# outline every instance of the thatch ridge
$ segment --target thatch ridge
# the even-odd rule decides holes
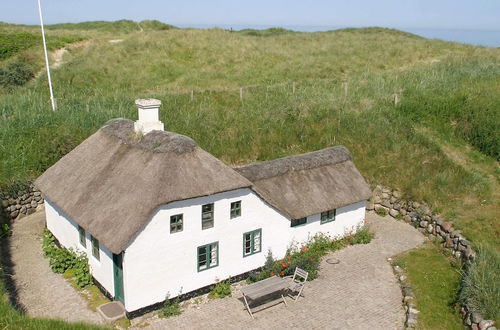
[[[274,160],[238,167],[234,169],[254,183],[252,189],[271,205],[292,219],[296,219],[338,208],[369,199],[371,195],[370,188],[352,161],[352,156],[344,146],[336,146],[309,153],[286,157]]]

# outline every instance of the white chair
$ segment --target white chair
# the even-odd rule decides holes
[[[304,270],[297,267],[296,268],[293,276],[287,276],[286,278],[290,279],[290,283],[288,288],[289,290],[294,292],[298,292],[297,296],[295,297],[295,301],[297,301],[301,294],[303,290],[308,277],[308,273]]]

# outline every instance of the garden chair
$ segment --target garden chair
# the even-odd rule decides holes
[[[308,272],[300,268],[296,267],[295,271],[293,276],[287,276],[286,278],[290,280],[289,286],[288,288],[289,290],[294,292],[298,292],[297,296],[295,297],[295,301],[297,301],[300,296],[302,292],[308,277]]]

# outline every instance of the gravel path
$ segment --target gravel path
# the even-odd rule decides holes
[[[31,316],[61,319],[71,322],[83,321],[89,323],[103,323],[101,316],[87,308],[87,301],[59,274],[53,273],[49,266],[48,260],[43,257],[41,246],[41,234],[44,228],[45,216],[42,206],[40,210],[29,216],[14,221],[12,227],[13,233],[11,239],[11,257],[13,264],[13,279],[17,290],[18,300],[26,312]]]
[[[241,294],[235,291],[232,297],[213,300],[196,308],[189,308],[177,317],[166,319],[150,319],[137,326],[147,325],[147,329],[229,329],[242,328],[265,329],[403,329],[404,317],[401,290],[387,258],[423,244],[424,238],[417,230],[405,223],[396,221],[390,217],[382,218],[373,213],[367,213],[367,222],[376,235],[370,244],[352,246],[330,254],[322,261],[319,278],[307,283],[304,291],[305,297],[295,302],[288,300],[288,307],[279,304],[255,313],[255,320],[251,319],[240,300]],[[334,257],[340,260],[340,264],[332,265],[324,261],[329,257]]]

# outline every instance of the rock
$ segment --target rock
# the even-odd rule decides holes
[[[31,208],[29,209],[28,209],[26,214],[28,215],[32,214],[37,210],[35,208]]]
[[[474,323],[472,323],[471,328],[473,330],[479,330],[479,328],[478,324]]]
[[[464,252],[466,249],[466,247],[462,245],[458,245],[458,249],[460,252]]]
[[[390,202],[393,204],[397,202],[399,200],[393,196],[390,198]]]
[[[20,213],[17,218],[18,219],[19,219],[23,218],[27,216],[27,214],[21,213]]]
[[[449,248],[453,247],[453,243],[452,240],[448,238],[448,239],[445,240],[445,246]]]
[[[426,234],[426,230],[423,228],[418,228],[418,231],[424,235]]]
[[[399,213],[398,211],[394,209],[390,209],[389,212],[390,215],[395,218],[396,217],[400,214]]]
[[[43,204],[44,202],[44,200],[42,199],[38,201],[37,204]]]
[[[399,280],[402,282],[403,282],[407,279],[406,275],[403,274],[399,276]]]
[[[404,271],[397,265],[395,265],[393,268],[396,273],[400,274]]]
[[[381,195],[381,198],[384,199],[389,199],[390,197],[388,193],[387,192],[383,192]]]
[[[403,301],[405,303],[412,302],[414,298],[411,296],[404,296]]]
[[[374,204],[380,204],[382,200],[380,196],[376,195],[373,197],[373,200]]]
[[[38,202],[39,201],[42,199],[41,196],[36,196],[35,198],[34,196],[34,201]]]
[[[454,237],[459,238],[459,237],[462,232],[461,230],[454,230],[451,232],[451,236]]]
[[[475,253],[470,246],[468,247],[467,247],[464,253],[465,256],[469,259],[473,259],[475,257]]]
[[[31,196],[29,197],[24,201],[27,203],[31,203],[31,202],[33,199]]]
[[[470,242],[464,239],[462,240],[460,240],[460,244],[466,247],[468,247],[470,244]]]
[[[387,195],[391,194],[391,190],[390,190],[386,188],[382,188],[382,193],[389,194]]]
[[[454,254],[457,259],[460,259],[462,257],[462,253],[459,251],[455,251],[455,253]]]
[[[394,203],[393,206],[394,209],[399,211],[401,209],[401,205],[398,203]]]
[[[391,209],[391,203],[387,200],[382,200],[382,201],[381,205],[389,209],[390,207]]]
[[[432,224],[429,224],[426,229],[427,229],[427,232],[431,234],[433,233],[434,227]]]
[[[428,222],[424,220],[425,221],[421,221],[419,224],[420,227],[424,228],[428,226]]]
[[[417,309],[410,307],[408,311],[410,314],[414,314],[415,315],[420,313]]]
[[[401,215],[405,216],[407,214],[407,210],[403,208],[400,208],[399,213],[400,211]]]
[[[483,321],[479,322],[479,327],[481,330],[486,329],[489,327],[492,327],[494,325],[494,321],[490,320],[481,320]]]
[[[420,208],[421,213],[425,215],[429,215],[428,216],[432,214],[431,210],[428,205],[423,204],[425,205],[421,205]]]
[[[17,217],[19,213],[19,211],[17,210],[15,211],[14,211],[10,213],[10,217],[13,219]]]
[[[392,194],[395,198],[400,199],[402,195],[400,191],[396,190],[395,189],[392,193]]]
[[[478,323],[482,321],[483,319],[482,315],[480,313],[474,312],[472,313],[471,314],[471,319],[473,323]]]
[[[437,224],[441,226],[442,225],[444,221],[443,220],[440,216],[433,216],[432,218],[436,223]]]
[[[20,210],[18,211],[22,214],[25,214],[27,210],[27,207],[26,206],[22,206]]]
[[[436,236],[432,234],[429,234],[428,237],[430,241],[432,241],[436,240]]]
[[[445,232],[449,233],[452,229],[452,224],[448,222],[443,222],[441,226],[441,227]]]
[[[374,210],[374,205],[373,201],[368,201],[368,203],[366,205],[366,210],[370,211]]]
[[[497,330],[497,328],[493,326],[489,327],[488,326],[487,330]]]
[[[413,293],[411,288],[407,286],[404,286],[402,289],[403,295],[405,296],[409,296],[413,297]]]
[[[412,220],[410,216],[408,215],[404,215],[403,218],[404,221],[408,223],[410,223]]]
[[[22,207],[19,203],[15,205],[16,210],[22,209],[20,208]]]
[[[32,194],[35,196],[41,196],[41,192],[40,191],[36,191]]]

